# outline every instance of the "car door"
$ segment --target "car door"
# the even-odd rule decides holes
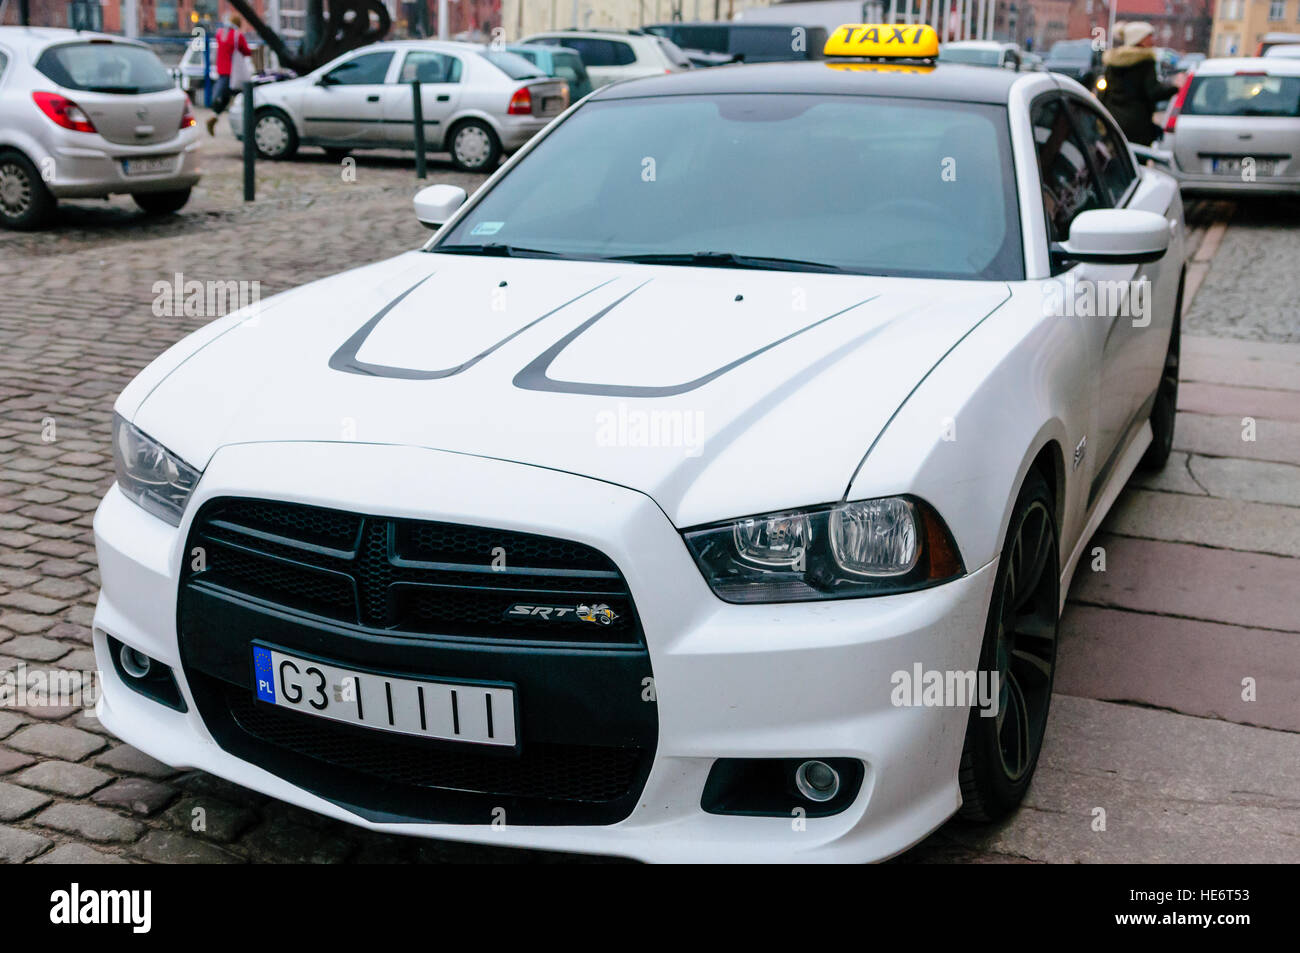
[[[394,55],[390,49],[353,55],[327,66],[314,83],[304,91],[301,103],[303,122],[303,138],[324,144],[346,146],[383,144],[384,111],[383,98],[385,83]]]
[[[464,65],[458,56],[437,51],[415,49],[406,52],[399,69],[383,92],[384,132],[388,143],[404,148],[414,148],[413,103],[412,81],[420,82],[425,141],[431,149],[436,149],[444,137],[448,120],[457,108],[461,97]]]
[[[1108,289],[1107,281],[1122,280],[1135,271],[1134,267],[1066,263],[1053,267],[1053,277],[1044,283],[1044,307],[1061,308],[1060,319],[1075,322],[1087,343],[1085,358],[1091,370],[1092,421],[1081,449],[1091,484],[1087,505],[1091,505],[1117,455],[1121,432],[1131,399],[1126,393],[1116,393],[1113,384],[1122,371],[1123,345],[1128,335],[1117,324],[1117,315],[1101,315],[1096,304],[1097,288]],[[1081,212],[1112,206],[1109,194],[1104,192],[1078,128],[1061,94],[1051,93],[1034,101],[1030,117],[1036,143],[1049,243],[1066,242],[1071,222]]]

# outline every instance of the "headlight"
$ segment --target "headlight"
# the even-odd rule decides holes
[[[123,492],[152,514],[174,526],[178,526],[187,501],[200,476],[200,472],[189,466],[161,445],[115,414],[113,422],[113,450],[117,481]]]
[[[734,603],[782,602],[859,597],[901,592],[927,587],[959,576],[965,571],[951,534],[933,509],[921,501],[906,497],[892,497],[751,517],[685,532],[684,538],[711,588],[723,600]]]

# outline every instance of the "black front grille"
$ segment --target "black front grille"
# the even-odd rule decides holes
[[[246,499],[220,499],[206,504],[194,522],[188,552],[202,548],[202,559],[188,564],[186,582],[264,601],[281,608],[369,628],[407,634],[590,644],[640,644],[641,629],[626,581],[614,563],[597,549],[574,541],[484,527],[358,515],[314,506]],[[584,614],[601,621],[583,621]]]
[[[532,799],[593,803],[606,803],[625,797],[640,773],[646,753],[640,748],[544,743],[528,746],[519,757],[505,757],[478,749],[441,750],[426,741],[347,726],[256,701],[251,691],[228,687],[225,700],[234,719],[245,732],[261,741],[340,768],[399,786],[449,790]]]

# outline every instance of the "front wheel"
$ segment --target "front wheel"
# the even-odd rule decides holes
[[[1180,366],[1180,317],[1183,290],[1180,282],[1168,346],[1150,418],[1153,438],[1139,464],[1140,468],[1149,471],[1158,471],[1165,466],[1172,451],[1176,421]]]
[[[159,216],[172,214],[180,210],[189,200],[191,193],[190,188],[169,191],[133,194],[132,197],[135,202],[146,214]]]
[[[991,822],[1013,811],[1024,797],[1037,764],[1049,712],[1056,657],[1059,610],[1058,536],[1052,496],[1045,478],[1031,470],[1017,498],[998,566],[979,662],[979,679],[989,679],[996,694],[996,712],[987,714],[977,707],[971,709],[959,772],[962,797],[961,817]]]
[[[255,115],[253,138],[257,154],[261,158],[272,160],[289,159],[296,153],[299,145],[297,132],[288,116],[277,109],[261,109]]]
[[[457,125],[450,133],[450,151],[453,161],[458,168],[467,172],[481,172],[491,169],[499,159],[502,151],[500,143],[492,129],[480,121],[470,120]]]

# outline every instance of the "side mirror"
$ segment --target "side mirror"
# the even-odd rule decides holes
[[[436,229],[446,222],[467,200],[467,192],[459,187],[447,184],[439,184],[426,187],[417,193],[412,201],[417,219],[430,229]]]
[[[1129,209],[1096,209],[1081,213],[1072,221],[1067,242],[1055,244],[1052,249],[1053,260],[1119,265],[1147,263],[1160,259],[1168,250],[1171,234],[1169,222],[1159,213]]]

